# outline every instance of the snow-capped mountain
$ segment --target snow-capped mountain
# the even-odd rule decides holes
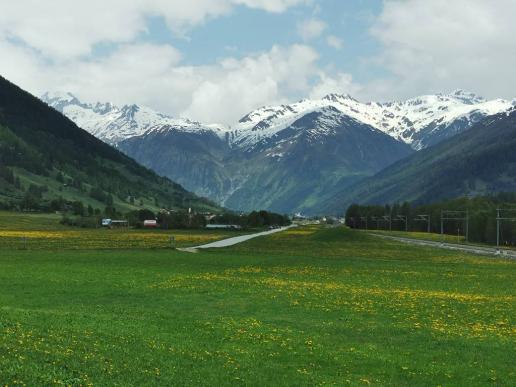
[[[305,115],[326,107],[332,107],[342,114],[378,129],[391,136],[410,145],[417,150],[433,145],[468,128],[485,117],[507,111],[516,105],[516,100],[510,101],[499,99],[489,101],[472,93],[457,90],[450,94],[425,95],[404,101],[381,103],[375,102],[363,103],[347,95],[330,94],[321,99],[306,99],[287,105],[261,107],[249,113],[230,129],[222,125],[212,124],[208,125],[182,118],[174,118],[139,105],[126,105],[119,107],[110,103],[83,103],[71,93],[47,93],[42,96],[43,101],[60,111],[80,126],[104,141],[113,144],[132,137],[144,135],[151,131],[163,131],[176,130],[186,132],[210,131],[222,138],[227,137],[231,147],[251,149],[261,141],[274,136]]]
[[[110,103],[84,103],[72,94],[68,93],[46,93],[40,98],[45,102],[68,117],[80,127],[86,130],[98,138],[110,144],[116,144],[121,141],[132,137],[144,135],[149,132],[161,132],[173,130],[185,132],[198,132],[206,131],[213,132],[223,138],[227,131],[222,125],[206,125],[186,119],[172,117],[155,111],[147,107],[135,105],[125,105],[120,107]]]
[[[263,137],[250,147],[238,148],[241,154],[237,169],[246,173],[245,178],[234,192],[224,201],[231,208],[253,209],[258,208],[269,208],[275,211],[310,211],[311,206],[330,197],[332,193],[343,190],[360,180],[413,153],[410,147],[373,127],[341,113],[332,106],[322,107],[300,117],[285,129],[267,137]]]
[[[333,107],[343,114],[376,128],[397,139],[411,145],[414,149],[419,150],[435,143],[434,139],[443,139],[466,129],[485,117],[510,110],[516,103],[500,99],[488,101],[471,93],[466,93],[460,89],[450,94],[427,95],[400,102],[377,103],[377,102],[362,103],[347,95],[330,94],[321,99],[307,99],[288,105],[262,107],[244,116],[235,127],[233,141],[237,146],[251,147],[262,139],[272,136],[290,125],[299,118],[322,107]]]
[[[284,212],[308,211],[340,190],[345,190],[359,180],[373,175],[413,152],[436,144],[468,129],[483,118],[513,109],[516,103],[499,99],[488,101],[473,94],[458,90],[450,94],[427,95],[405,101],[382,103],[362,103],[347,95],[330,94],[320,99],[307,99],[287,105],[263,107],[255,110],[230,127],[204,124],[180,118],[174,118],[139,105],[127,105],[120,107],[110,103],[84,103],[71,94],[45,94],[42,99],[97,137],[115,146],[144,165],[178,182],[189,190],[212,199],[230,208],[247,210],[263,208]]]

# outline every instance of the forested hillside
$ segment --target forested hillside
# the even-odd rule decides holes
[[[416,153],[396,163],[373,176],[362,181],[330,199],[319,209],[325,212],[337,213],[342,212],[352,203],[371,204],[381,204],[406,201],[422,204],[466,195],[471,197],[499,192],[510,192],[516,190],[516,109],[511,112],[499,114],[485,119],[468,131],[458,135],[439,144]]]
[[[471,198],[464,197],[425,205],[416,205],[406,202],[401,204],[396,203],[383,206],[377,205],[363,205],[353,204],[346,211],[346,222],[349,227],[361,229],[374,229],[398,231],[415,231],[441,233],[441,219],[442,211],[446,211],[444,218],[458,218],[454,220],[443,220],[443,230],[445,234],[458,235],[465,238],[466,232],[466,216],[468,228],[467,233],[470,242],[475,242],[495,244],[496,240],[497,224],[496,220],[499,209],[501,218],[516,218],[516,193],[501,193],[494,195]],[[500,223],[500,239],[501,245],[516,246],[516,222],[507,220]]]
[[[27,210],[56,210],[73,207],[80,213],[124,211],[142,207],[157,208],[177,208],[218,209],[215,205],[188,192],[179,185],[150,171],[130,158],[81,129],[60,113],[0,76],[0,207]]]

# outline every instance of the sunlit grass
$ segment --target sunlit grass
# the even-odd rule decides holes
[[[61,250],[74,249],[78,250],[85,249],[93,250],[98,249],[166,248],[194,246],[242,234],[242,232],[227,230],[162,230],[114,229],[96,228],[98,229],[71,227],[60,225],[61,216],[49,214],[20,214],[5,212],[0,212],[0,249]]]
[[[376,230],[371,230],[368,232],[374,233],[415,239],[432,241],[450,243],[466,243],[465,236],[461,235],[442,234],[436,233],[420,232],[416,232],[408,231],[410,232],[400,231]]]
[[[234,247],[191,254],[170,250],[107,251],[91,250],[54,252],[5,250],[0,253],[0,281],[3,285],[0,295],[0,380],[6,384],[47,385],[235,385],[436,385],[511,385],[515,379],[513,363],[516,356],[516,265],[514,261],[473,256],[457,252],[406,245],[341,228],[306,227],[252,240]]]

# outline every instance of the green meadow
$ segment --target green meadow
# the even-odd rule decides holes
[[[402,244],[347,229],[307,226],[252,240],[230,248],[209,250],[193,254],[150,243],[137,245],[91,246],[87,240],[89,230],[82,234],[84,241],[73,248],[58,249],[50,243],[36,248],[18,249],[6,235],[14,221],[1,224],[0,238],[0,385],[68,385],[72,386],[105,385],[282,385],[507,386],[516,384],[514,361],[516,357],[516,262]],[[56,225],[49,219],[38,220],[34,232],[80,232]],[[27,224],[17,226],[19,232],[31,229]],[[223,233],[210,239],[227,236]]]
[[[142,249],[169,249],[177,247],[186,247],[195,246],[247,233],[243,231],[225,230],[174,230],[113,228],[115,229],[95,228],[97,229],[87,228],[71,227],[60,224],[61,216],[53,214],[18,214],[0,211],[0,251],[5,250],[50,250],[54,251],[67,250]]]

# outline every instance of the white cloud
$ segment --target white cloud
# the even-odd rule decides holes
[[[390,93],[389,99],[395,94],[404,97],[424,92],[438,92],[447,91],[458,87],[472,90],[489,97],[513,97],[516,89],[516,78],[513,73],[516,66],[516,52],[514,38],[516,34],[516,24],[513,19],[516,14],[516,2],[512,0],[500,0],[493,2],[482,0],[404,0],[386,0],[381,14],[375,23],[371,33],[383,44],[383,54],[378,58],[378,64],[393,72],[394,78],[380,80],[371,85],[372,94],[380,92]]]
[[[305,41],[317,38],[317,37],[321,36],[324,31],[327,27],[326,23],[319,19],[312,18],[312,19],[305,20],[297,24],[297,29],[298,33]]]
[[[37,95],[47,91],[71,91],[87,101],[112,101],[118,104],[131,103],[144,104],[173,115],[187,115],[195,119],[230,123],[256,106],[285,100],[296,93],[308,93],[310,80],[316,70],[317,53],[311,47],[300,45],[285,47],[275,46],[269,51],[238,59],[228,58],[202,66],[187,66],[182,63],[182,54],[175,48],[166,44],[141,43],[141,34],[147,30],[148,17],[162,16],[171,31],[181,34],[211,18],[227,14],[239,5],[277,13],[297,5],[311,2],[311,0],[191,0],[187,2],[180,0],[110,0],[108,7],[104,0],[76,1],[54,0],[50,3],[37,0],[20,0],[15,2],[5,2],[0,13],[0,52],[5,60],[0,61],[0,74]],[[107,44],[111,53],[101,56],[92,55],[92,50],[99,44]]]
[[[272,12],[283,12],[288,8],[305,2],[308,0],[190,0],[186,2],[182,0],[108,0],[75,1],[63,0],[42,1],[38,0],[19,0],[15,1],[3,1],[0,14],[0,38],[13,38],[39,51],[53,60],[64,59],[89,54],[95,45],[101,43],[125,43],[133,41],[140,33],[146,31],[146,18],[159,15],[165,19],[169,28],[177,33],[182,33],[189,28],[202,23],[207,19],[217,17],[228,13],[236,6],[240,5]]]
[[[233,3],[238,4],[245,5],[251,8],[256,8],[265,10],[269,12],[284,12],[287,8],[301,4],[305,3],[309,3],[313,0],[233,0]]]
[[[310,98],[321,98],[329,94],[335,93],[340,94],[348,94],[352,96],[356,95],[361,92],[361,86],[354,82],[351,74],[343,73],[338,73],[334,76],[329,76],[324,72],[320,72],[318,81],[312,89],[310,93]]]
[[[339,38],[333,35],[329,35],[326,40],[326,41],[328,45],[329,46],[337,50],[341,50],[343,46],[343,41]]]
[[[234,122],[249,111],[259,106],[284,102],[293,95],[309,92],[309,80],[316,69],[315,65],[318,55],[312,48],[302,45],[295,45],[286,48],[275,46],[268,52],[238,60],[234,59],[227,59],[215,66],[210,67],[208,72],[196,87],[192,95],[190,104],[183,113],[187,116],[193,116],[205,121],[213,121]]]
[[[0,50],[15,62],[0,61],[0,72],[4,75],[37,95],[47,91],[70,91],[86,101],[112,101],[118,104],[135,103],[150,106],[160,111],[208,122],[233,123],[251,110],[259,106],[286,102],[309,94],[312,87],[312,79],[315,73],[322,79],[317,65],[318,53],[307,45],[275,46],[268,51],[238,59],[230,57],[206,66],[187,66],[181,63],[181,54],[172,46],[145,44],[124,44],[110,55],[99,59],[81,59],[53,64],[35,60],[32,52],[9,43],[0,41]],[[324,76],[327,85],[329,78]]]

